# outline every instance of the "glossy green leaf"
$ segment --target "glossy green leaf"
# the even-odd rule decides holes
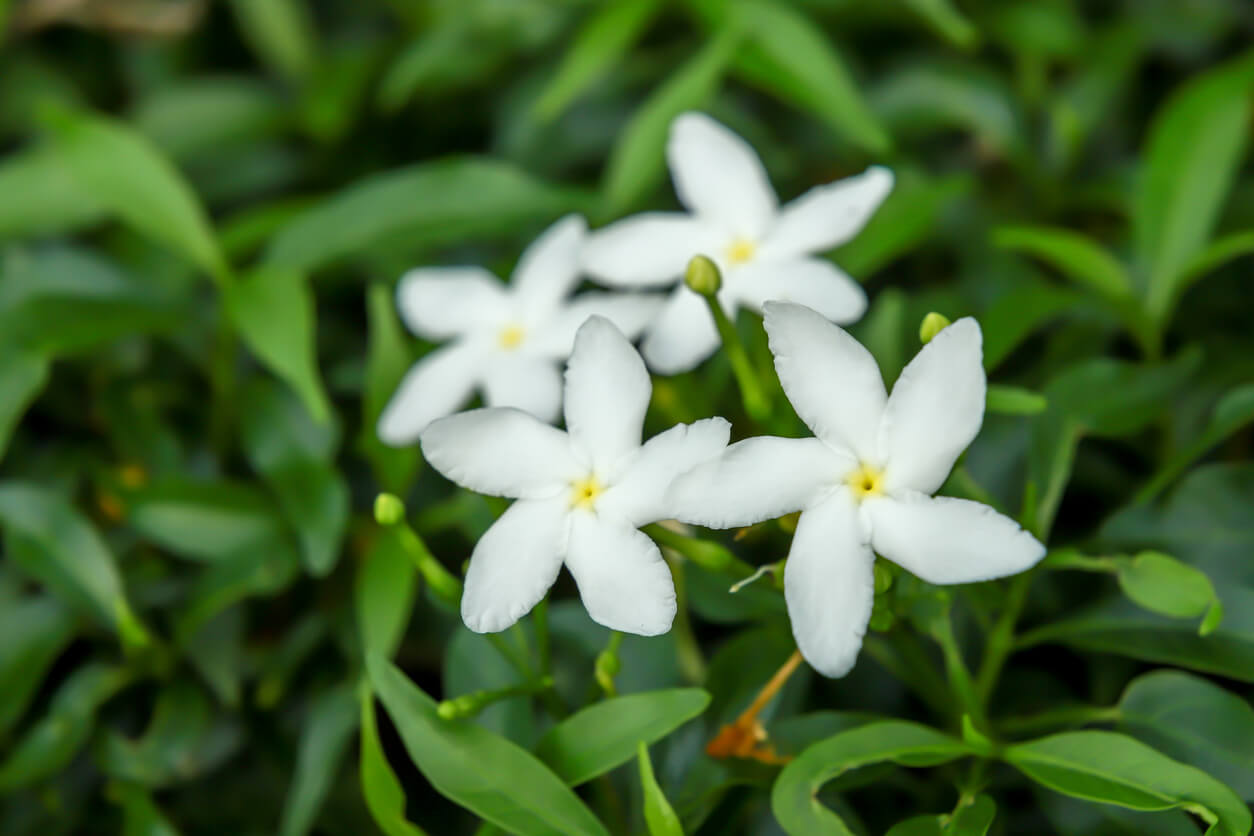
[[[31,146],[0,161],[0,241],[11,239],[70,232],[95,223],[107,214],[100,200],[82,188],[63,164],[55,148],[48,146]]]
[[[5,349],[0,357],[0,458],[7,449],[10,438],[26,411],[47,384],[51,364],[48,356],[33,351],[10,348]]]
[[[111,786],[109,795],[123,808],[123,823],[122,836],[179,836],[179,832],[160,810],[147,792],[141,787],[123,783],[116,783]]]
[[[219,247],[204,209],[181,175],[148,139],[123,123],[86,113],[61,110],[49,114],[48,121],[56,136],[55,149],[79,190],[86,192],[130,226],[169,247],[218,280],[225,281],[229,278],[229,268]]]
[[[263,364],[291,386],[301,397],[310,413],[321,423],[330,420],[330,408],[317,366],[314,299],[305,277],[295,270],[263,266],[242,277],[228,288],[225,299],[229,314],[244,341]]]
[[[1035,781],[1054,790],[1080,798],[1148,811],[1184,808],[1199,815],[1215,827],[1210,831],[1214,836],[1245,836],[1251,829],[1251,811],[1226,786],[1198,769],[1178,762],[1125,735],[1103,731],[1080,731],[1063,733],[1029,742],[1008,746],[1003,753],[1004,759]]]
[[[338,775],[346,749],[360,721],[354,683],[346,683],[323,692],[312,700],[308,710],[291,786],[286,797],[279,829],[280,836],[301,836],[310,832],[319,810]]]
[[[470,157],[437,160],[365,178],[304,213],[281,230],[268,247],[266,258],[273,264],[300,271],[315,271],[343,258],[360,255],[378,245],[403,239],[408,246],[465,240],[470,237],[504,233],[513,234],[518,225],[549,220],[565,212],[586,209],[588,201],[584,192],[554,186],[536,179],[504,161]]]
[[[262,59],[280,73],[293,80],[302,80],[312,71],[316,57],[315,35],[308,8],[299,0],[231,0],[230,4],[243,34],[251,47]]]
[[[887,761],[911,767],[933,766],[972,754],[970,748],[962,741],[921,725],[900,721],[883,721],[868,724],[836,735],[811,745],[785,767],[774,784],[771,797],[772,809],[781,827],[791,836],[844,836],[853,832],[840,818],[818,800],[817,795],[823,785],[845,772],[865,765]]]
[[[377,530],[357,569],[355,583],[355,607],[358,629],[365,654],[375,653],[390,659],[395,653],[410,618],[417,592],[418,577],[415,565],[398,540],[395,529],[390,527]]]
[[[1146,281],[1146,303],[1151,316],[1160,321],[1169,315],[1178,295],[1180,278],[1186,266],[1206,245],[1249,143],[1248,125],[1254,104],[1250,92],[1254,79],[1254,53],[1250,53],[1195,77],[1176,90],[1156,115],[1145,144],[1143,170],[1134,208],[1134,234],[1137,256]]]
[[[379,439],[376,429],[379,417],[412,364],[413,359],[396,312],[392,289],[383,284],[372,284],[367,293],[367,317],[369,341],[365,378],[362,396],[362,427],[359,445],[369,459],[380,487],[399,496],[406,494],[408,486],[421,462],[419,449],[415,446],[397,448],[387,445]]]
[[[185,558],[213,562],[230,558],[243,550],[282,536],[285,526],[274,503],[264,492],[247,483],[219,481],[193,481],[174,478],[161,478],[123,494],[129,524],[145,538]]]
[[[563,720],[548,731],[534,749],[536,755],[567,783],[573,786],[581,784],[626,762],[637,754],[637,742],[651,743],[664,737],[689,720],[701,714],[710,702],[709,693],[696,687],[649,692],[616,697],[597,702]]]
[[[608,831],[561,780],[526,751],[470,722],[441,720],[436,713],[436,703],[383,658],[373,654],[367,659],[372,685],[393,720],[414,763],[440,793],[505,830],[527,836],[551,836],[555,834],[607,836]]]
[[[642,740],[637,744],[637,757],[644,801],[644,816],[649,836],[683,836],[683,830],[679,819],[657,782],[649,756],[647,743]]]
[[[1065,228],[1015,226],[996,228],[993,238],[994,244],[999,247],[1031,255],[1050,264],[1070,280],[1108,299],[1117,300],[1128,300],[1133,294],[1132,282],[1123,266],[1110,252],[1088,236]]]
[[[385,757],[379,737],[373,695],[368,688],[363,688],[360,697],[361,709],[360,780],[363,797],[375,823],[385,836],[425,836],[425,832],[407,820],[405,816],[406,800],[402,786]]]
[[[0,691],[0,735],[10,730],[20,719],[39,688],[46,673],[75,635],[75,620],[66,607],[50,597],[39,596],[19,599],[0,608],[0,633],[8,638],[0,644],[0,680],[6,684]]]
[[[1211,581],[1204,573],[1161,552],[1148,551],[1119,561],[1117,579],[1125,595],[1145,609],[1175,618],[1191,618],[1200,616],[1219,604]]]

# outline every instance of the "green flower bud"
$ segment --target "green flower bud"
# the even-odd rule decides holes
[[[721,274],[717,266],[710,258],[702,255],[696,255],[689,261],[685,276],[685,282],[689,288],[703,296],[712,297],[720,290],[722,282]]]
[[[393,494],[387,493],[380,493],[376,498],[374,505],[374,513],[376,521],[381,525],[388,526],[395,525],[401,522],[405,516],[405,507],[403,502]]]
[[[930,312],[923,319],[920,327],[919,336],[922,343],[926,344],[932,340],[939,332],[950,325],[950,320],[941,314],[934,312]]]

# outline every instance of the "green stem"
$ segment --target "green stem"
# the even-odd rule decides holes
[[[877,662],[913,691],[939,718],[952,719],[955,709],[949,688],[924,649],[909,632],[903,629],[896,629],[882,637],[869,635],[864,638],[863,649]]]
[[[672,559],[668,560],[675,586],[677,609],[674,624],[674,633],[676,640],[679,667],[682,674],[691,684],[699,684],[705,681],[706,668],[705,661],[693,629],[687,605],[687,594],[685,568],[682,562]]]
[[[1015,627],[1023,609],[1032,580],[1034,569],[1013,577],[1009,585],[1006,604],[987,640],[983,659],[976,677],[976,692],[981,705],[987,706],[1003,667],[1015,646]]]
[[[623,639],[623,634],[613,630],[604,650],[597,657],[594,664],[594,678],[606,695],[611,697],[617,694],[614,678],[621,668],[621,663],[618,655],[618,651]]]
[[[735,575],[738,579],[756,571],[754,567],[736,558],[732,552],[718,543],[679,533],[658,524],[652,524],[644,527],[643,531],[661,546],[675,551],[694,563],[710,571]]]
[[[996,723],[1004,734],[1030,736],[1054,729],[1080,726],[1098,723],[1111,723],[1119,720],[1120,712],[1118,706],[1106,707],[1081,705],[1063,707],[1049,710],[1033,715],[1006,718]]]
[[[973,723],[982,730],[987,726],[984,705],[962,655],[952,628],[950,613],[947,609],[944,616],[936,621],[932,630],[932,635],[941,648],[949,685],[965,713],[969,714]]]
[[[554,685],[551,677],[545,676],[501,689],[477,691],[451,699],[444,700],[437,707],[437,712],[441,718],[448,720],[473,717],[492,704],[517,696],[526,696],[543,693],[551,690]]]
[[[551,664],[550,645],[548,623],[548,599],[546,595],[536,606],[533,611],[533,616],[536,638],[539,668],[542,674],[550,673]]]
[[[771,403],[741,341],[735,327],[715,295],[704,295],[705,300],[710,311],[740,391],[743,406],[747,415],[754,421],[760,424],[766,423],[771,418]]]

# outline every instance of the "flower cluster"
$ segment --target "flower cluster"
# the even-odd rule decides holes
[[[875,552],[933,584],[967,583],[1021,572],[1043,557],[1044,547],[1013,521],[978,503],[933,495],[982,425],[986,386],[978,324],[965,318],[937,333],[906,368],[889,396],[871,354],[837,325],[858,319],[867,304],[861,289],[827,260],[812,257],[855,236],[891,188],[892,175],[882,168],[814,189],[781,209],[759,159],[743,140],[702,114],[684,114],[673,124],[667,153],[678,197],[692,214],[654,213],[628,218],[589,235],[578,217],[562,219],[524,253],[508,288],[477,268],[420,269],[402,278],[397,299],[404,320],[419,336],[450,342],[428,354],[405,378],[379,422],[379,436],[396,445],[419,438],[427,460],[448,479],[475,491],[516,500],[475,545],[462,598],[462,620],[478,633],[509,628],[543,598],[565,563],[593,620],[616,630],[652,636],[669,630],[676,611],[674,585],[659,548],[638,527],[666,519],[718,528],[747,525],[802,511],[785,570],[785,595],[798,646],[813,668],[840,677],[853,665],[871,614]],[[762,311],[780,383],[813,439],[751,438],[728,447],[731,425],[720,417],[675,426],[642,444],[643,421],[653,391],[648,369],[670,374],[692,368],[716,349],[719,340],[706,299],[679,284],[666,302],[657,294],[598,292],[568,298],[583,274],[619,289],[673,284],[696,255],[712,257],[725,278],[714,305]],[[479,387],[489,407],[454,414]],[[569,354],[563,386],[556,367]],[[564,411],[565,432],[549,425]],[[641,354],[630,342],[643,333]]]

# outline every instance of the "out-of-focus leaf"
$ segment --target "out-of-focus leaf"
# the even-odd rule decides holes
[[[1042,395],[1023,388],[996,384],[990,384],[987,389],[986,400],[986,412],[1014,415],[1033,415],[1044,411],[1048,406],[1048,400]]]
[[[1176,91],[1157,114],[1145,144],[1143,170],[1134,208],[1134,235],[1138,265],[1146,285],[1146,304],[1151,317],[1160,322],[1168,317],[1179,294],[1181,275],[1186,266],[1206,245],[1250,140],[1248,126],[1254,102],[1250,94],[1254,79],[1254,52],[1195,77]]]
[[[142,787],[122,782],[111,784],[109,795],[122,807],[124,818],[122,836],[179,836],[179,831],[171,824]]]
[[[1119,301],[1131,299],[1133,291],[1131,281],[1121,263],[1098,243],[1080,233],[1065,228],[1015,226],[997,228],[992,239],[996,246],[1032,255],[1051,264],[1066,277],[1108,299]]]
[[[556,834],[607,836],[608,831],[566,785],[528,752],[476,725],[465,721],[444,721],[437,716],[435,702],[382,657],[373,654],[367,658],[372,685],[393,720],[413,761],[438,792],[505,830],[525,836],[549,836]]]
[[[710,695],[697,687],[659,691],[615,697],[594,704],[567,718],[550,729],[535,746],[534,753],[569,785],[579,785],[626,762],[637,754],[637,742],[651,743],[669,734],[685,722],[699,715],[709,705]]]
[[[891,146],[892,140],[865,101],[857,85],[827,35],[791,5],[773,0],[745,0],[724,26],[743,26],[747,43],[737,54],[737,71],[815,114],[841,136],[875,154],[884,154]]]
[[[359,721],[355,684],[350,682],[325,691],[313,700],[307,714],[295,771],[285,802],[279,830],[280,836],[302,836],[310,831],[316,819],[317,813],[339,772],[345,751]]]
[[[289,585],[298,573],[300,557],[285,536],[259,542],[241,549],[234,555],[217,561],[204,571],[192,588],[189,599],[177,614],[175,629],[176,640],[181,644],[185,643],[207,623],[225,609],[248,597],[275,593]]]
[[[358,629],[365,654],[375,653],[390,659],[395,653],[409,620],[416,595],[418,578],[416,567],[398,540],[394,527],[386,527],[374,533],[371,546],[365,553],[357,568],[355,584],[355,606]]]
[[[1174,291],[1177,297],[1194,284],[1229,261],[1254,253],[1254,231],[1241,231],[1221,237],[1213,241],[1189,260],[1181,269]]]
[[[229,606],[205,620],[181,641],[181,648],[192,667],[197,671],[222,704],[236,708],[240,703],[245,664],[243,643],[246,624],[243,609],[239,606]],[[261,707],[269,707],[265,700],[268,680],[263,680],[258,686],[257,704]],[[299,626],[292,631],[299,639],[301,632]],[[269,667],[279,661],[271,656]],[[282,656],[283,648],[275,655]]]
[[[1049,157],[1061,168],[1069,167],[1081,153],[1086,142],[1097,127],[1109,121],[1113,102],[1120,91],[1129,81],[1145,46],[1134,24],[1119,19],[1090,40],[1085,48],[1083,61],[1076,66],[1073,75],[1059,86],[1057,95],[1051,105],[1048,143]],[[1033,12],[1027,10],[1028,24],[1024,29],[1024,37],[1036,38],[1045,30],[1030,22]],[[1043,4],[1030,0],[1017,5],[1028,10],[1035,9]],[[1070,9],[1070,5],[1059,5],[1058,9]]]
[[[367,296],[367,317],[369,341],[365,381],[362,396],[362,430],[359,445],[371,462],[377,481],[382,488],[399,496],[405,495],[409,484],[421,462],[418,447],[412,446],[397,448],[388,446],[378,437],[377,428],[379,416],[394,393],[412,361],[396,312],[391,289],[387,285],[375,284],[369,288]]]
[[[231,6],[241,30],[254,52],[279,73],[293,80],[303,80],[311,71],[317,56],[314,28],[306,5],[298,0],[231,0]]]
[[[65,233],[90,225],[105,216],[106,211],[100,200],[81,188],[63,164],[56,149],[39,145],[8,156],[0,162],[0,240]]]
[[[636,111],[620,133],[606,164],[603,191],[606,214],[617,215],[633,207],[662,179],[666,142],[671,123],[682,112],[704,106],[716,91],[723,75],[742,41],[740,26],[728,24],[698,52],[671,75]]]
[[[213,562],[230,558],[242,550],[281,536],[284,531],[283,521],[268,496],[249,484],[233,482],[188,481],[175,478],[158,479],[123,495],[128,522],[142,536],[182,557]]]
[[[842,820],[817,799],[817,794],[824,784],[846,771],[870,764],[887,761],[912,767],[933,766],[972,754],[970,748],[962,741],[921,725],[900,721],[882,721],[861,726],[813,744],[785,766],[772,788],[771,805],[778,822],[789,836],[842,836],[852,833]]]
[[[253,353],[272,371],[291,386],[301,397],[310,413],[319,423],[330,420],[330,408],[317,366],[314,299],[305,277],[295,270],[263,265],[229,286],[224,297],[232,320]]]
[[[6,685],[0,691],[0,734],[6,733],[19,720],[38,689],[48,669],[75,635],[75,620],[65,607],[50,597],[39,596],[24,598],[0,608],[0,634],[9,638],[0,643],[0,681]]]
[[[1203,816],[1213,826],[1210,831],[1214,836],[1237,836],[1250,832],[1251,812],[1230,789],[1204,772],[1175,761],[1126,735],[1103,731],[1079,731],[1061,733],[1037,740],[1006,747],[1003,758],[1030,778],[1054,790],[1083,799],[1149,811],[1184,808]]]
[[[1078,55],[1086,45],[1085,23],[1071,5],[1063,0],[1018,0],[998,4],[986,27],[990,33],[1019,54],[1045,58],[1069,58]]]
[[[307,132],[320,142],[331,143],[341,138],[353,127],[355,119],[360,111],[378,63],[379,51],[375,41],[366,39],[348,39],[330,43],[315,65],[312,76],[305,86],[305,93],[301,109],[302,122]]]
[[[457,16],[442,21],[426,30],[403,51],[388,68],[379,85],[378,106],[386,112],[397,111],[429,81],[438,80],[441,74],[451,72],[450,67],[462,67],[468,60],[475,69],[489,61],[481,56],[475,61],[475,46],[466,22]]]
[[[54,130],[57,155],[73,179],[78,191],[87,193],[132,227],[173,249],[220,282],[227,282],[230,272],[204,210],[182,176],[148,139],[123,123],[82,112],[60,110],[49,114],[47,121]]]
[[[954,7],[950,0],[906,0],[906,5],[912,9],[933,29],[952,44],[963,49],[970,49],[979,43],[979,33],[973,24]]]
[[[33,351],[6,347],[0,357],[0,457],[3,457],[13,432],[28,408],[47,384],[51,363],[47,356]]]
[[[175,160],[187,160],[208,155],[224,147],[237,146],[258,141],[272,135],[281,124],[282,101],[270,86],[246,76],[197,78],[157,88],[140,102],[133,114],[135,126]]]
[[[1136,503],[1143,503],[1150,500],[1182,473],[1197,459],[1254,420],[1254,384],[1244,384],[1231,389],[1218,402],[1205,429],[1200,437],[1166,462],[1155,476],[1136,496]]]
[[[647,743],[642,739],[637,745],[637,755],[644,802],[644,815],[649,836],[683,836],[683,830],[679,819],[656,780],[649,756]]]
[[[362,254],[373,246],[400,239],[413,244],[458,241],[472,237],[513,231],[519,224],[552,218],[565,212],[585,209],[589,203],[584,192],[556,187],[530,177],[507,163],[488,159],[454,158],[438,160],[373,176],[354,185],[297,217],[274,238],[265,256],[271,264],[302,271],[314,271],[344,257]]]
[[[0,485],[0,520],[3,524],[8,555],[22,570],[49,587],[54,594],[92,614],[102,623],[113,627],[128,648],[146,645],[152,638],[131,609],[113,556],[103,539],[87,519],[59,494],[29,483],[7,482]]]
[[[584,24],[565,53],[555,74],[535,103],[534,112],[539,119],[548,120],[555,118],[621,59],[653,18],[660,4],[659,0],[612,0],[594,13]]]
[[[373,694],[368,688],[362,688],[360,697],[361,707],[360,781],[363,797],[375,823],[386,836],[426,836],[424,831],[408,821],[405,816],[406,800],[402,786],[384,755],[378,733]]]
[[[1004,295],[979,317],[984,341],[984,362],[986,370],[993,370],[1036,330],[1063,314],[1083,309],[1084,301],[1081,295],[1073,291],[1041,283],[1025,284]]]

